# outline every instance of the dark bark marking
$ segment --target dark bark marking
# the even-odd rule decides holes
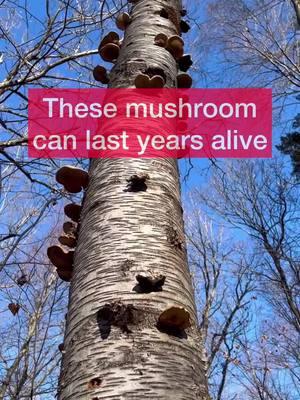
[[[124,192],[136,192],[145,191],[147,190],[147,186],[146,181],[151,178],[149,178],[149,175],[143,175],[139,176],[137,175],[133,175],[128,179],[127,180],[128,184],[126,189],[124,189]]]
[[[97,377],[96,378],[92,378],[88,383],[88,388],[89,390],[93,390],[101,386],[103,380],[101,379],[103,378]]]
[[[162,291],[162,286],[164,285],[166,277],[162,275],[156,276],[157,277],[141,275],[140,274],[136,276],[136,279],[138,283],[133,289],[135,292],[140,293],[146,293],[157,292]]]
[[[181,239],[178,231],[177,228],[169,227],[166,228],[167,239],[170,244],[175,248],[182,251],[184,250],[184,241]]]
[[[119,302],[115,303],[107,304],[100,308],[97,313],[97,322],[99,329],[101,337],[104,340],[108,338],[110,334],[112,326],[116,326],[124,333],[130,334],[132,332],[127,325],[132,325],[139,322],[139,311],[131,304],[126,305]]]
[[[160,14],[160,17],[167,19],[169,18],[168,11],[167,13],[166,9],[163,9],[161,10],[159,16]]]
[[[124,261],[121,266],[121,269],[124,275],[128,274],[127,273],[132,267],[134,263],[134,262],[135,261],[131,260],[128,259]]]

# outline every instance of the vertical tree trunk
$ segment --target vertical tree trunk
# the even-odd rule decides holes
[[[85,198],[81,219],[81,225],[75,257],[74,270],[71,286],[59,396],[59,400],[142,399],[183,400],[208,399],[201,339],[198,332],[194,298],[187,263],[185,245],[177,161],[172,159],[98,159],[91,162],[89,187]],[[168,88],[175,86],[177,70],[175,59],[166,50],[153,44],[155,35],[162,32],[170,36],[178,33],[181,4],[180,0],[139,0],[132,5],[132,24],[127,28],[120,56],[112,72],[111,87],[132,87],[136,74],[150,67],[164,71]],[[191,327],[180,332],[170,331],[157,326],[158,316],[170,306],[183,307],[190,313]],[[164,275],[166,279],[161,291],[150,291],[137,284],[136,275],[151,276]],[[127,181],[133,175],[149,175],[141,191],[126,191]],[[159,16],[162,8],[166,9],[170,19]]]

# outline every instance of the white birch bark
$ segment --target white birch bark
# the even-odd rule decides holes
[[[59,396],[59,400],[142,399],[185,400],[208,399],[201,339],[198,332],[194,297],[187,263],[177,161],[172,159],[96,159],[91,164],[89,185],[84,202],[77,248],[75,254],[74,273],[71,283],[70,295]],[[176,63],[169,52],[153,44],[155,35],[162,32],[170,36],[178,33],[174,22],[179,21],[180,0],[159,1],[141,0],[133,4],[131,25],[127,28],[120,56],[112,72],[111,87],[132,87],[136,74],[150,68],[158,68],[164,71],[168,87],[174,87],[177,71]],[[170,306],[184,307],[191,315],[191,327],[177,334],[158,330],[157,323],[159,315]],[[166,279],[161,291],[142,293],[136,290],[136,275],[152,276],[164,275]],[[147,190],[135,192],[126,191],[128,180],[133,175],[148,175],[146,182]],[[165,7],[172,16],[173,21],[160,17],[160,11]]]

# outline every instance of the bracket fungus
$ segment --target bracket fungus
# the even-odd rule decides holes
[[[73,266],[74,251],[70,251],[66,252],[59,246],[52,246],[48,248],[47,253],[48,257],[51,262],[57,269],[57,273],[60,278],[65,281],[68,282],[70,281],[72,276]]]
[[[116,25],[119,29],[124,31],[128,27],[131,22],[131,18],[129,14],[125,12],[118,15],[116,19]]]
[[[143,88],[163,88],[165,84],[165,81],[163,77],[159,75],[155,75],[151,77],[145,74],[140,73],[140,74],[136,76],[135,81],[135,86],[140,89]]]
[[[95,80],[103,84],[107,84],[109,83],[109,79],[106,68],[102,66],[98,65],[93,69],[93,76]]]
[[[71,204],[67,204],[64,208],[65,215],[75,222],[79,222],[80,218],[81,211],[82,209],[81,205],[73,203],[69,203]]]
[[[63,232],[68,235],[77,236],[77,232],[78,226],[76,223],[70,221],[66,221],[63,225]]]
[[[55,245],[54,246],[50,246],[47,251],[47,253],[48,257],[51,262],[56,268],[64,270],[68,270],[72,269],[74,253],[74,251],[71,251],[65,252],[62,247]]]
[[[182,20],[181,20],[180,24],[180,28],[182,33],[186,33],[190,30],[190,26],[186,21]]]
[[[184,42],[182,38],[180,36],[174,35],[175,36],[171,36],[168,40],[167,49],[173,56],[176,60],[182,57],[183,56],[184,48]]]
[[[65,189],[70,193],[79,193],[83,189],[87,188],[89,178],[87,172],[79,168],[71,166],[64,166],[58,170],[56,174],[56,178],[57,182],[63,185]]]
[[[155,45],[166,48],[168,43],[168,36],[162,33],[156,35],[154,41]]]
[[[183,8],[182,10],[181,8],[180,15],[183,17],[187,15],[187,10]]]
[[[58,346],[58,349],[61,353],[64,352],[64,343],[60,343]]]
[[[167,329],[172,329],[180,331],[183,331],[191,326],[190,317],[190,316],[189,312],[185,309],[181,307],[172,306],[161,313],[158,319],[158,327],[164,329],[169,330]]]
[[[107,44],[113,43],[114,44],[120,45],[120,38],[118,34],[118,33],[112,31],[103,37],[103,38],[100,43],[98,50],[100,50],[100,48]]]
[[[178,64],[179,70],[185,72],[193,65],[193,61],[192,60],[191,55],[187,54],[184,54],[183,56],[178,59]]]
[[[119,35],[115,32],[109,32],[102,40],[99,46],[98,51],[103,60],[109,62],[115,62],[119,55],[120,49],[120,43],[121,43]]]
[[[114,63],[117,59],[119,56],[120,51],[120,47],[117,45],[113,43],[108,43],[110,44],[107,44],[102,47],[101,48],[99,52],[100,55],[104,61]]]
[[[76,237],[75,237],[71,235],[61,235],[58,239],[61,244],[70,248],[75,248],[77,242]]]
[[[179,73],[177,76],[177,87],[180,88],[191,88],[192,84],[192,79],[190,75],[185,72],[179,72]]]
[[[161,291],[163,286],[165,282],[166,277],[162,275],[156,276],[147,276],[139,274],[135,277],[138,283],[139,284],[135,286],[134,290],[139,293],[148,293]]]
[[[8,308],[13,315],[14,315],[15,317],[16,313],[17,315],[20,309],[20,305],[17,303],[9,303],[8,306]]]

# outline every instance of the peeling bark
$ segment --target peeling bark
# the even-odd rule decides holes
[[[74,271],[71,284],[59,395],[60,400],[106,399],[125,400],[142,399],[185,400],[208,399],[202,344],[198,329],[194,297],[187,263],[177,161],[172,159],[98,159],[91,162],[90,180],[81,215],[78,242],[75,254]],[[170,36],[178,33],[181,5],[179,0],[160,1],[141,0],[133,4],[131,16],[132,20],[126,31],[120,55],[110,77],[111,87],[132,87],[136,74],[150,69],[163,70],[168,88],[175,86],[177,71],[176,62],[168,51],[154,44],[154,37],[161,32]],[[184,335],[173,335],[158,328],[158,317],[169,307],[183,308],[189,313],[191,326],[184,330]],[[150,277],[163,277],[159,290],[136,290],[137,276]],[[172,19],[160,15],[163,8]]]

